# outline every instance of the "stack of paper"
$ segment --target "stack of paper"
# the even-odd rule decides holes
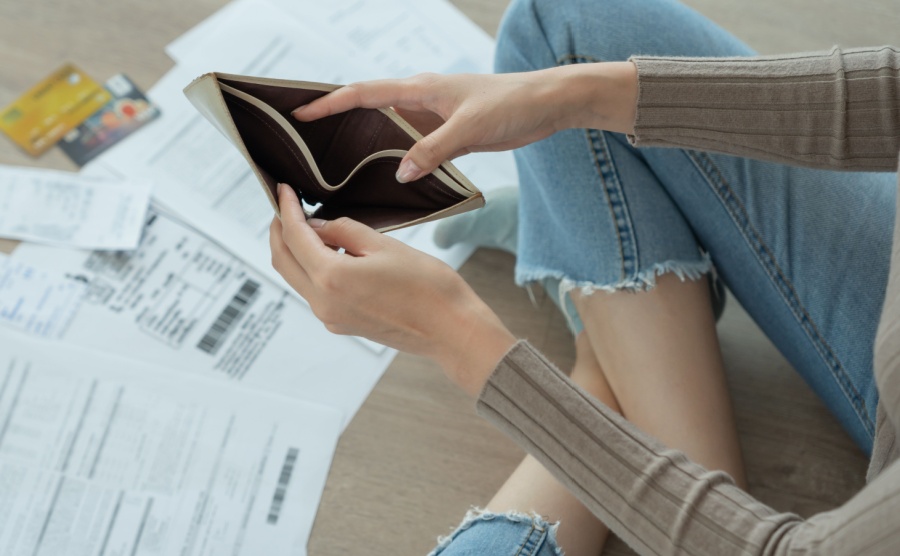
[[[127,192],[113,209],[93,205],[82,197],[83,215],[100,209],[122,215],[119,229],[91,230],[90,217],[66,227],[64,246],[23,244],[0,267],[0,330],[0,351],[7,360],[0,362],[0,484],[17,485],[0,516],[0,544],[28,554],[55,554],[60,542],[76,543],[92,553],[303,554],[336,441],[395,355],[393,350],[327,332],[296,293],[271,268],[267,234],[273,214],[267,200],[241,156],[186,100],[181,90],[198,75],[212,71],[334,83],[407,76],[420,72],[491,72],[494,42],[444,0],[236,0],[166,48],[177,64],[147,95],[162,115],[85,167],[92,179],[44,175],[32,182],[57,189],[70,182],[96,189],[112,177]],[[515,167],[508,152],[465,156],[456,165],[482,190],[516,183]],[[400,231],[399,239],[459,267],[472,248],[438,249],[432,241],[432,225]],[[135,249],[79,251],[70,248],[88,233],[111,243],[85,246],[117,248],[113,238],[130,237]],[[153,208],[146,214],[131,207],[152,181]],[[53,345],[22,340],[12,328],[54,339]],[[39,523],[14,540],[13,518]],[[16,223],[23,239],[30,233],[25,223]]]

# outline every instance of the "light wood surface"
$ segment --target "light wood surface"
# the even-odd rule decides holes
[[[473,402],[451,386],[434,365],[415,357],[399,355],[340,441],[309,548],[312,556],[349,554],[412,555],[429,552],[437,535],[449,533],[470,505],[484,504],[522,457],[520,449],[473,414]],[[778,509],[808,515],[842,503],[862,486],[866,461],[816,398],[732,299],[719,328],[753,494]],[[124,71],[142,88],[149,88],[172,64],[162,47],[223,4],[223,0],[157,1],[121,0],[48,1],[4,0],[0,4],[0,106],[7,103],[66,60],[73,61],[99,80]],[[848,47],[887,43],[900,44],[900,1],[779,0],[691,0],[687,2],[765,53],[822,49],[838,43]],[[572,365],[573,353],[564,322],[547,298],[538,292],[536,305],[512,283],[513,257],[482,249],[460,271],[518,336],[527,337],[564,369]],[[507,0],[455,0],[457,5],[487,31],[493,34]],[[61,153],[53,151],[38,159],[28,158],[5,139],[0,139],[0,163],[74,169]],[[606,554],[630,554],[620,541],[611,542]],[[0,250],[10,252],[14,244],[0,239]]]

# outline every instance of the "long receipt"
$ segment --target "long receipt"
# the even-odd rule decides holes
[[[116,180],[78,175],[65,172],[4,166],[0,166],[0,237],[30,241],[65,247],[101,249],[129,249],[135,247],[139,240],[144,215],[148,207],[151,190],[150,182],[142,180]]]
[[[70,346],[49,344],[9,332],[0,334],[0,553],[11,556],[92,555],[211,555],[305,554],[305,549],[340,428],[340,413],[327,408],[213,382]]]

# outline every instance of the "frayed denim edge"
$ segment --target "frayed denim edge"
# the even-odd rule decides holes
[[[450,535],[437,537],[438,544],[428,556],[434,556],[449,545],[458,535],[468,529],[475,523],[481,521],[490,521],[497,518],[503,518],[516,523],[528,521],[534,522],[546,528],[548,532],[548,539],[556,556],[565,556],[563,550],[559,547],[556,537],[560,522],[550,524],[535,512],[528,513],[512,511],[501,514],[494,513],[482,508],[472,507],[467,512],[460,524]]]
[[[580,289],[582,296],[590,295],[597,291],[604,291],[610,293],[621,291],[635,292],[653,290],[656,286],[658,277],[668,273],[675,274],[682,282],[699,280],[705,274],[715,272],[709,253],[701,252],[701,260],[691,262],[669,261],[658,263],[632,277],[627,278],[614,284],[601,285],[588,281],[576,281],[569,278],[561,271],[543,270],[533,270],[516,276],[516,284],[526,288],[534,304],[535,300],[530,288],[532,284],[548,279],[555,279],[560,281],[557,296],[557,303],[559,307],[566,307],[566,295],[574,289]],[[571,316],[564,310],[564,315],[571,330],[576,328]]]

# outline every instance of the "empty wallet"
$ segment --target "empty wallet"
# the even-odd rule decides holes
[[[432,173],[418,180],[403,184],[397,182],[395,177],[401,158],[422,136],[392,109],[355,109],[311,122],[298,122],[290,112],[340,87],[336,85],[215,73],[208,73],[195,80],[183,90],[190,102],[245,156],[279,217],[276,189],[278,182],[290,185],[302,200],[308,216],[329,220],[347,216],[382,232],[393,230],[465,212],[485,205],[483,194],[449,162],[445,161]]]

